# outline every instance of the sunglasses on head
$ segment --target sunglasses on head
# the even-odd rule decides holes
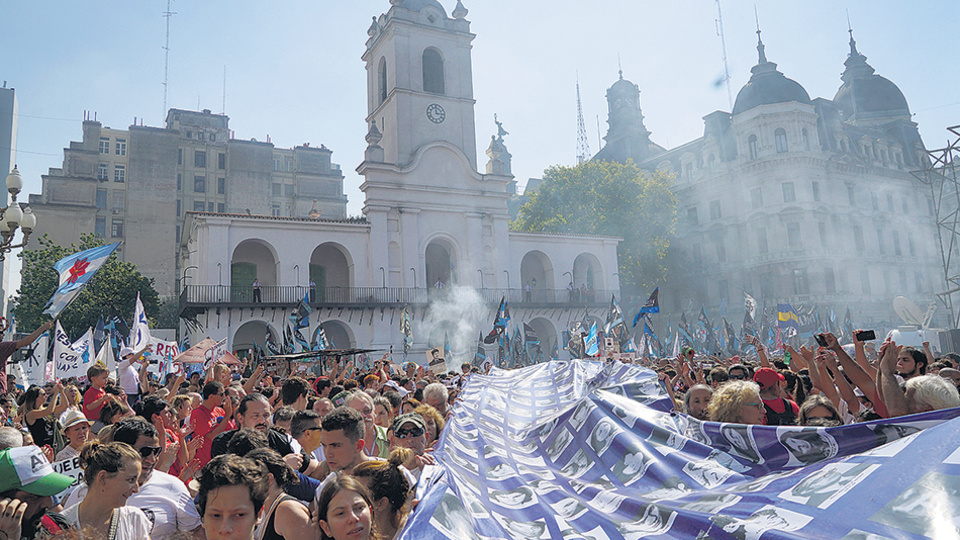
[[[425,430],[419,427],[412,427],[414,428],[402,429],[398,430],[395,434],[396,437],[400,439],[404,439],[408,437],[417,437],[422,436],[425,432]]]
[[[142,458],[148,458],[154,455],[158,455],[162,450],[160,446],[152,447],[146,446],[148,447],[143,447],[138,450]]]

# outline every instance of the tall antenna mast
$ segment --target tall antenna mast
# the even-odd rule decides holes
[[[731,79],[728,64],[722,20],[722,13],[720,0],[716,0],[718,11],[718,17],[717,21],[718,25],[718,34],[721,40],[722,50],[722,58],[724,70],[724,81],[727,89],[729,106],[732,112],[734,103],[733,102],[732,91],[730,81]]]
[[[163,113],[162,118],[166,119],[167,109],[168,75],[169,50],[170,32],[170,18],[176,13],[171,11],[171,4],[172,0],[167,0],[167,8],[163,15],[166,20],[166,33],[164,50],[165,52],[164,77],[163,85],[164,89],[163,96]]]
[[[222,109],[221,114],[225,114],[225,110],[226,88],[226,65],[224,65],[223,76],[223,90],[222,105]]]
[[[576,88],[577,100],[577,118],[578,122],[577,141],[577,159],[579,165],[590,159],[590,152],[588,138],[582,113],[581,98],[580,93],[578,73],[577,74]]]

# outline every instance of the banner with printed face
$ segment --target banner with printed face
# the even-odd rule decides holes
[[[669,411],[672,407],[651,370],[631,365],[578,360],[566,362],[554,361],[508,372],[495,367],[489,375],[474,374],[463,390],[434,452],[438,468],[424,471],[418,491],[419,503],[400,539],[598,539],[681,538],[702,539],[816,538],[859,539],[873,538],[956,537],[960,509],[960,408],[833,428],[757,426],[703,422]]]

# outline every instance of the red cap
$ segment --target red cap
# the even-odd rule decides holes
[[[762,388],[764,388],[772,386],[779,381],[785,381],[785,377],[777,371],[771,368],[764,367],[756,371],[754,377],[754,381]]]

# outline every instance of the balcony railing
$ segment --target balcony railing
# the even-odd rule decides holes
[[[258,292],[251,286],[206,285],[186,285],[180,294],[180,309],[190,306],[195,307],[239,305],[245,306],[262,305],[294,305],[308,295],[310,305],[391,305],[424,304],[449,298],[452,288],[442,288],[344,287],[311,288],[306,286],[261,286]],[[510,304],[536,306],[589,306],[602,305],[608,302],[612,291],[599,290],[583,295],[579,290],[569,291],[565,289],[535,289],[528,291],[514,289],[474,289],[484,303],[495,304],[505,297]]]

